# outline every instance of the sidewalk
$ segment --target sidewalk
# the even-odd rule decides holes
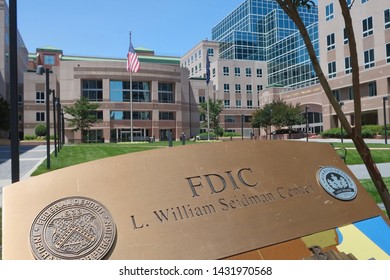
[[[37,146],[20,146],[20,154],[19,158],[20,162],[20,180],[28,179],[31,175],[36,169],[46,158],[46,145],[39,145]],[[11,159],[11,154],[9,146],[0,146],[0,207],[2,207],[2,187],[12,184]],[[54,150],[54,146],[50,146],[51,152],[55,151]]]

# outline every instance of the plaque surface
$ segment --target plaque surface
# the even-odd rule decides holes
[[[123,155],[82,164],[44,174],[6,187],[3,196],[3,259],[68,258],[141,259],[220,259],[295,239],[380,215],[380,210],[329,144],[282,141],[230,141],[223,143],[188,145]],[[321,185],[319,173],[325,167],[332,168],[328,180],[332,183],[345,189],[340,193],[352,193],[344,190],[352,189],[355,196],[346,200],[336,197]],[[104,215],[90,207],[81,207],[73,199],[82,199],[93,202],[104,210]],[[116,228],[116,238],[110,246],[106,241],[107,233],[111,242]],[[68,201],[73,201],[69,209],[76,212],[67,214]],[[35,234],[45,241],[40,245]],[[343,181],[349,179],[354,182],[353,186]],[[109,228],[101,231],[109,220]],[[74,245],[70,236],[77,237]],[[112,220],[105,217],[109,212]]]

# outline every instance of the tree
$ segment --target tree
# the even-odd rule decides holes
[[[222,100],[215,100],[209,99],[208,103],[209,105],[210,121],[210,130],[213,130],[217,135],[222,136],[223,132],[222,128],[220,127],[220,123],[219,116],[223,109],[223,104]],[[201,103],[200,104],[200,114],[201,116],[204,120],[202,124],[202,127],[207,128],[208,121],[207,118],[208,118],[207,113],[207,102],[203,102]]]
[[[0,97],[0,130],[9,131],[10,127],[10,107],[8,102],[1,96]]]
[[[69,107],[65,106],[64,111],[66,114],[71,116],[70,118],[66,118],[70,127],[73,127],[73,130],[76,131],[80,130],[84,141],[85,132],[88,131],[90,127],[99,122],[98,118],[97,120],[96,110],[100,105],[96,103],[90,103],[86,97],[81,97],[74,105]]]
[[[251,124],[253,128],[262,128],[266,131],[266,135],[268,135],[268,131],[271,126],[273,125],[272,118],[272,111],[273,103],[267,103],[264,107],[255,111],[252,115],[252,124]]]
[[[345,130],[354,143],[356,148],[366,167],[383,202],[388,215],[390,214],[390,194],[378,169],[371,155],[370,150],[364,141],[361,131],[361,102],[360,85],[359,68],[357,51],[352,20],[350,13],[353,3],[349,7],[346,0],[339,0],[339,4],[341,9],[344,20],[346,33],[348,37],[352,71],[352,86],[354,94],[354,105],[355,125],[351,126],[342,110],[338,102],[332,94],[332,90],[322,70],[316,55],[312,42],[305,26],[298,12],[298,7],[310,8],[315,6],[314,1],[308,0],[276,0],[279,5],[295,24],[300,32],[307,49],[310,58],[320,83],[328,99],[336,113],[341,125]]]
[[[266,104],[262,109],[256,110],[252,116],[252,128],[264,128],[267,134],[268,128],[274,126],[278,129],[287,126],[291,135],[292,126],[303,123],[304,120],[300,106],[300,104],[292,105],[294,104],[288,104],[282,100],[278,100],[271,103]]]

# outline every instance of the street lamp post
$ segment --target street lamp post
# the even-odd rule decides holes
[[[306,140],[308,143],[309,134],[309,130],[308,115],[308,107],[310,106],[305,106],[305,110],[306,122]]]
[[[19,144],[19,127],[18,104],[18,66],[17,27],[17,0],[9,0],[9,45],[10,71],[10,129],[11,151],[11,175],[12,183],[18,182],[20,178],[20,160],[19,151],[20,153]]]
[[[61,138],[62,140],[61,133],[61,106],[60,99],[58,96],[56,99],[57,121],[57,136],[58,140],[57,143],[58,147],[58,151],[60,151],[61,147]]]
[[[242,141],[244,138],[244,116],[245,115],[241,114],[241,131]]]
[[[57,156],[57,131],[56,108],[56,99],[57,99],[55,94],[55,90],[52,90],[53,96],[53,127],[54,145],[54,154],[56,158]]]
[[[36,70],[36,74],[41,75],[43,75],[44,72],[46,76],[46,136],[47,156],[47,169],[50,169],[50,96],[49,77],[49,70],[47,67],[46,69],[41,65],[39,65]]]
[[[343,143],[343,127],[341,122],[340,123],[341,138],[341,143]],[[342,110],[342,106],[344,105],[344,102],[339,102],[340,107]]]
[[[387,144],[387,130],[386,115],[386,101],[388,100],[388,96],[384,96],[383,99],[383,106],[384,122],[384,132],[385,140],[385,144]]]
[[[65,143],[65,124],[64,111],[61,107],[61,139],[62,147]]]

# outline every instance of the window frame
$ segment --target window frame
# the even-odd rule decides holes
[[[370,50],[365,50],[363,56],[364,54],[364,68],[367,69],[374,67],[375,67],[375,53],[374,49],[368,49]]]

